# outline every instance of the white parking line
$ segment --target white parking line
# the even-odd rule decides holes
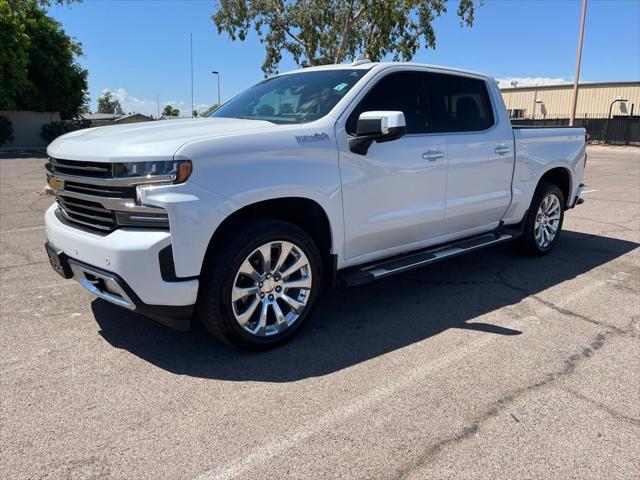
[[[267,440],[252,452],[234,460],[225,465],[220,465],[197,476],[194,480],[229,480],[244,474],[302,442],[319,433],[346,421],[353,416],[418,383],[432,371],[441,369],[452,363],[460,360],[488,344],[496,341],[500,337],[493,335],[481,337],[478,341],[470,343],[455,354],[447,358],[441,358],[414,371],[397,382],[375,389],[356,399],[352,403],[328,412],[312,423],[306,425],[301,428]],[[510,328],[523,330],[524,325],[531,327],[531,322],[547,318],[551,309],[548,305],[535,310],[534,314],[516,320],[509,325]],[[560,305],[571,305],[577,298],[587,295],[591,292],[599,289],[619,273],[606,280],[600,280],[564,298]],[[404,348],[415,348],[415,344]]]
[[[417,383],[432,371],[441,369],[471,353],[491,342],[496,340],[498,336],[485,336],[479,341],[468,345],[466,349],[459,349],[455,355],[446,358],[442,358],[414,371],[411,375],[405,377],[400,381],[373,390],[358,398],[352,403],[336,409],[329,412],[312,423],[305,426],[300,429],[266,441],[263,445],[253,452],[226,465],[222,465],[196,477],[196,480],[228,480],[236,477],[279,455],[298,444],[311,437],[338,424],[342,423],[362,411],[382,402],[387,398]],[[534,317],[521,318],[517,323],[531,322]]]
[[[43,230],[47,227],[43,225],[40,226],[28,227],[27,227],[10,230],[2,231],[0,231],[0,234],[5,234],[21,232],[25,231],[42,230]]]

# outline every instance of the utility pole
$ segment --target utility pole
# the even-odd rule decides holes
[[[582,6],[580,30],[575,74],[574,79],[572,106],[570,120],[570,126],[574,125],[577,104],[578,94],[579,74],[580,76],[581,59],[583,44],[584,30],[587,4],[587,0],[582,0]]]
[[[160,109],[159,102],[160,94],[157,94],[157,119],[160,119]]]
[[[193,85],[194,87],[193,78],[193,36],[191,32],[190,34],[190,51],[191,73],[191,116],[193,117],[194,106],[194,102]]]

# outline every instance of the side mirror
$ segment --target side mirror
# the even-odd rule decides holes
[[[349,147],[352,152],[363,155],[367,153],[368,149],[373,142],[381,143],[398,139],[406,134],[406,122],[403,112],[397,111],[371,111],[364,112],[359,116],[356,129],[356,136],[349,139]]]

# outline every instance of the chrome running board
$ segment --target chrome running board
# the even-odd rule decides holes
[[[504,242],[513,239],[514,235],[510,233],[490,233],[461,240],[450,244],[442,245],[396,257],[376,263],[357,267],[338,272],[338,283],[347,286],[359,285],[392,275],[431,264],[441,260],[459,255],[492,245]]]

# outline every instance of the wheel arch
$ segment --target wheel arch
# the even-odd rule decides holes
[[[256,219],[270,218],[289,222],[303,229],[312,238],[321,254],[325,286],[332,286],[335,282],[335,277],[337,258],[333,251],[334,247],[333,232],[329,216],[326,211],[317,201],[306,197],[288,196],[258,201],[246,205],[236,210],[224,219],[216,229],[210,240],[204,260],[206,263],[208,256],[216,251],[216,247],[220,242],[229,241],[232,233],[242,227],[243,223]]]
[[[563,193],[565,202],[565,207],[569,205],[571,201],[571,192],[573,191],[572,176],[570,169],[560,166],[556,166],[548,170],[541,176],[536,188],[537,189],[541,184],[546,182],[557,185]]]

